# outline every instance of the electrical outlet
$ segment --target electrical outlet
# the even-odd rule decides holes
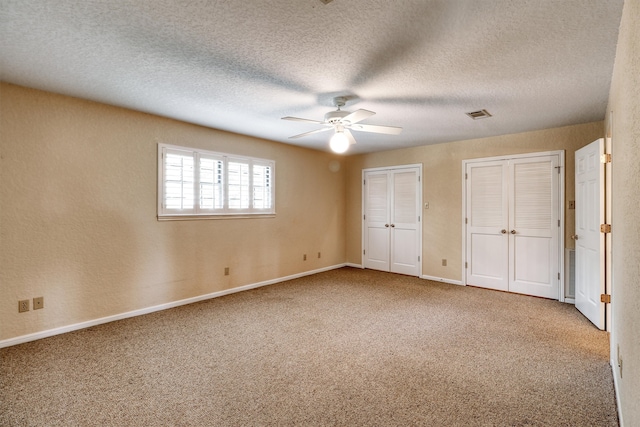
[[[303,254],[303,261],[306,261],[307,259],[307,254]]]
[[[447,266],[447,261],[446,259],[442,259],[442,266]]]
[[[37,298],[33,298],[33,309],[35,310],[44,308],[44,302],[43,297],[35,297]]]
[[[227,276],[231,273],[230,272],[229,267],[225,267],[224,270],[224,275]]]
[[[318,252],[318,253],[317,257],[320,258],[321,258],[321,252]]]
[[[29,311],[29,301],[28,299],[26,300],[20,300],[18,303],[18,312],[20,313]]]

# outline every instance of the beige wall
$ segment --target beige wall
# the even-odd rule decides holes
[[[626,0],[623,10],[611,88],[608,111],[613,113],[613,120],[608,123],[612,131],[612,167],[613,179],[612,202],[612,271],[612,318],[611,353],[624,426],[640,426],[640,233],[639,229],[640,219],[640,0]],[[622,360],[622,369],[617,366],[618,346]]]
[[[455,281],[461,280],[462,270],[462,160],[469,159],[514,154],[560,150],[565,150],[565,189],[566,193],[565,214],[565,247],[573,247],[573,242],[569,237],[574,231],[574,210],[568,210],[568,200],[574,200],[574,154],[575,150],[603,136],[603,121],[580,125],[509,135],[397,150],[357,156],[348,158],[347,207],[347,258],[350,263],[361,264],[362,248],[361,217],[362,207],[361,186],[361,170],[367,168],[419,163],[423,164],[423,202],[429,202],[429,210],[424,210],[423,235],[423,274]],[[442,266],[441,259],[447,259],[447,267]]]
[[[0,336],[2,340],[209,293],[340,264],[345,260],[345,211],[344,166],[336,173],[329,171],[329,162],[344,159],[325,153],[205,128],[128,110],[1,83],[0,90]],[[276,160],[276,217],[259,219],[156,221],[157,146],[160,142]],[[18,314],[17,300],[44,296],[45,309]],[[230,267],[231,275],[224,277],[224,267]]]

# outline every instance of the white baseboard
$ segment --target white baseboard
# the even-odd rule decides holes
[[[622,416],[621,407],[619,388],[618,377],[616,373],[617,366],[617,362],[612,359],[611,358],[610,363],[611,366],[614,384],[614,389],[617,409],[619,425],[620,427],[624,427],[624,424]]]
[[[167,303],[100,318],[34,333],[7,339],[0,341],[0,348],[16,345],[86,328],[106,323],[151,313],[218,297],[265,286],[282,282],[294,279],[348,266],[348,264],[339,264],[336,265],[283,277],[216,292]]]
[[[364,266],[360,264],[349,263],[345,263],[344,265],[350,267],[362,269],[364,269]]]
[[[446,283],[463,286],[463,285],[462,281],[458,280],[449,279],[426,275],[422,275],[421,278],[423,279],[441,282]]]

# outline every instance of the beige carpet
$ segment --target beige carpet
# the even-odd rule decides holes
[[[612,376],[608,360],[608,337],[583,318],[572,305],[531,297],[439,283],[374,271],[346,268],[37,341],[0,350],[0,426],[329,426],[617,426]]]

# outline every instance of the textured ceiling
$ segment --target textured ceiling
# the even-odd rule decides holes
[[[328,151],[328,132],[290,141],[289,136],[316,129],[314,124],[279,120],[285,115],[321,120],[326,112],[333,110],[332,97],[343,94],[352,99],[344,109],[352,111],[361,108],[378,113],[361,123],[404,127],[399,136],[354,132],[358,144],[350,148],[351,154],[528,131],[604,119],[623,0],[336,0],[326,5],[320,0],[273,0],[267,1],[195,0],[0,0],[0,78],[7,82],[116,105],[220,129]],[[494,117],[473,121],[464,113],[486,108]]]

